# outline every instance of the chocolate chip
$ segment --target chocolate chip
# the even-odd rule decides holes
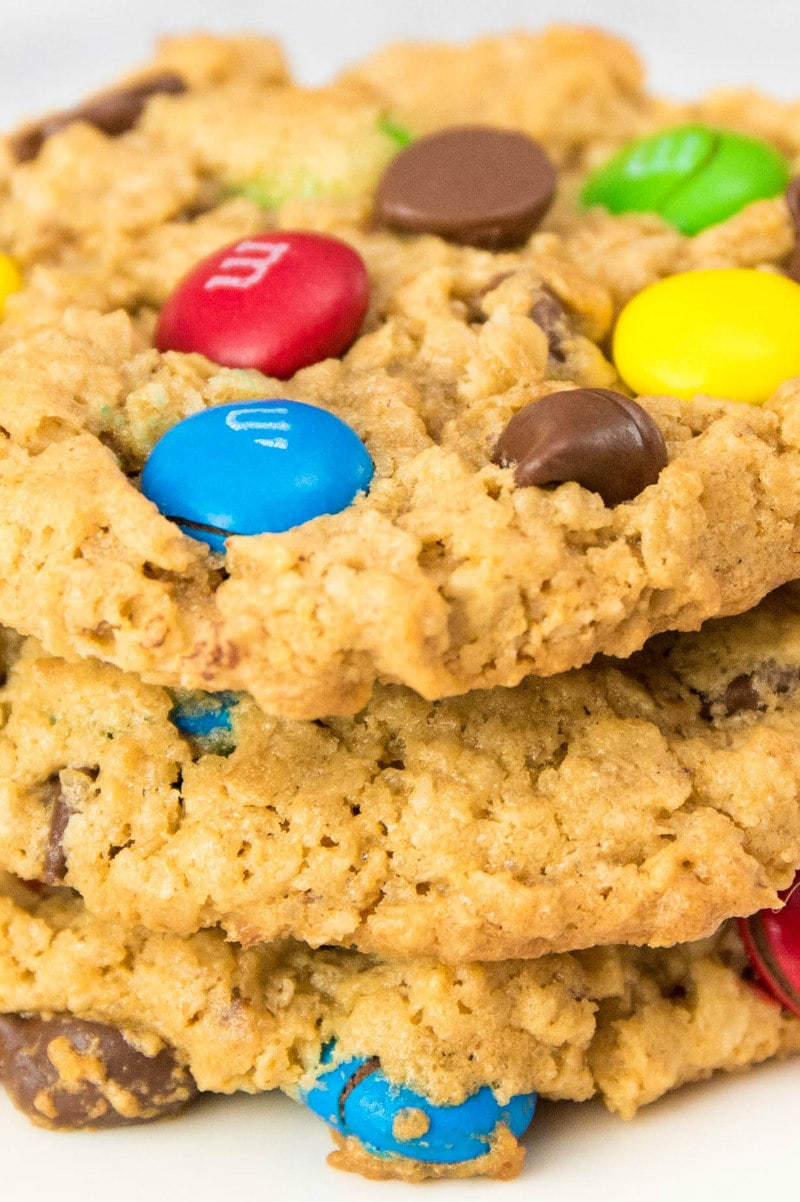
[[[15,1106],[37,1125],[67,1129],[110,1127],[151,1120],[175,1113],[195,1098],[197,1091],[193,1078],[167,1047],[150,1057],[130,1044],[116,1027],[63,1014],[50,1017],[12,1015],[0,1015],[0,1078]]]
[[[564,349],[564,339],[568,331],[565,313],[559,302],[549,289],[543,288],[541,295],[531,308],[530,314],[531,318],[542,330],[547,338],[549,356],[558,362],[562,363],[566,361],[566,353]]]
[[[794,227],[796,243],[787,267],[787,274],[793,279],[800,282],[800,176],[791,179],[785,191],[785,197],[787,205]]]
[[[523,133],[480,126],[467,126],[448,129],[417,139],[390,162],[378,186],[375,202],[377,218],[388,226],[405,232],[437,234],[454,242],[493,249],[509,247],[523,243],[542,220],[552,201],[557,181],[555,169],[542,146]]]
[[[50,808],[50,820],[47,849],[45,853],[43,883],[52,886],[60,885],[65,879],[67,868],[63,844],[63,839],[70,819],[76,811],[70,805],[64,790],[60,776],[56,773],[39,790],[40,799],[44,805]],[[73,777],[76,772],[92,781],[96,780],[98,775],[98,767],[85,767],[69,770]]]
[[[722,697],[722,702],[726,716],[732,716],[740,712],[755,711],[763,707],[761,698],[754,684],[752,674],[741,674],[729,682]]]
[[[63,838],[70,819],[74,812],[65,798],[59,779],[55,777],[43,789],[43,800],[51,804],[51,813],[47,847],[44,864],[44,883],[51,886],[61,884],[66,876],[66,859],[63,847]]]
[[[73,109],[54,114],[23,130],[11,140],[11,148],[17,162],[26,162],[35,158],[47,138],[75,122],[86,122],[110,136],[117,136],[133,128],[141,115],[148,99],[158,93],[178,94],[187,90],[184,82],[177,74],[166,72],[135,83],[106,92]]]
[[[492,461],[504,467],[516,465],[515,482],[518,487],[539,486],[574,481],[599,494],[607,505],[612,506],[632,499],[656,480],[667,463],[666,447],[658,427],[646,411],[633,400],[607,389],[577,389],[549,394],[521,410],[511,418],[496,446]]]
[[[797,668],[782,667],[774,663],[767,663],[759,667],[758,673],[742,673],[730,681],[721,695],[715,697],[701,693],[701,716],[710,721],[720,717],[733,717],[741,713],[767,711],[770,701],[777,702],[793,693],[800,680],[800,672]],[[758,685],[755,678],[757,674]]]

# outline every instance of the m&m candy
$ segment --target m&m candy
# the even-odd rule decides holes
[[[782,381],[800,375],[800,285],[782,275],[747,269],[719,269],[681,273],[664,279],[646,288],[627,304],[620,315],[613,336],[613,358],[621,376],[636,394],[671,394],[686,400],[698,392],[753,403],[765,402]]]
[[[369,288],[366,267],[357,252],[341,240],[314,232],[279,232],[249,237],[212,254],[193,269],[178,286],[161,310],[155,334],[155,346],[162,351],[198,352],[220,365],[239,368],[255,368],[284,380],[303,367],[344,353],[357,336],[368,306]]]
[[[348,425],[326,410],[292,400],[256,400],[213,407],[188,417],[170,429],[155,445],[141,474],[141,491],[171,520],[192,537],[206,542],[213,550],[223,551],[226,537],[233,534],[246,535],[284,531],[324,514],[335,514],[350,505],[358,493],[368,488],[374,468],[363,442]]]
[[[784,1006],[800,1016],[800,873],[792,886],[781,895],[785,902],[783,908],[777,911],[764,910],[751,917],[739,920],[740,933],[747,952],[760,983]]]
[[[629,212],[654,212],[685,234],[693,235],[712,225],[725,220],[753,201],[778,195],[785,188],[790,176],[788,163],[773,147],[761,140],[736,133],[695,124],[678,127],[638,140],[624,148],[589,178],[581,194],[583,206],[601,205],[614,214]]]
[[[197,691],[180,691],[168,716],[181,735],[198,745],[206,752],[223,755],[230,754],[235,745],[232,720],[232,711],[238,704],[238,695],[228,691],[213,693]]]
[[[0,252],[0,319],[4,314],[7,297],[13,293],[20,290],[22,286],[22,278],[13,260]]]
[[[491,1137],[501,1122],[517,1137],[524,1133],[533,1118],[537,1100],[536,1093],[518,1095],[502,1106],[488,1086],[484,1086],[459,1105],[437,1106],[415,1090],[390,1082],[381,1069],[379,1060],[360,1057],[344,1061],[320,1075],[310,1089],[301,1092],[301,1101],[343,1135],[356,1137],[369,1152],[378,1155],[399,1155],[430,1163],[456,1163],[474,1159],[489,1152]],[[321,1057],[322,1066],[332,1061],[332,1049],[328,1044]]]

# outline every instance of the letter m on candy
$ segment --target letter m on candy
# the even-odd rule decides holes
[[[233,254],[225,258],[220,264],[220,273],[212,276],[204,283],[204,290],[223,288],[249,289],[259,284],[273,265],[280,261],[289,249],[288,243],[264,243],[254,240],[246,240],[233,247]]]

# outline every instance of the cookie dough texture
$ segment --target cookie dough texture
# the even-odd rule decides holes
[[[68,658],[93,656],[170,687],[247,690],[267,711],[299,719],[353,713],[366,703],[376,678],[437,698],[563,671],[603,652],[625,657],[660,629],[694,629],[707,617],[744,610],[800,570],[800,439],[795,382],[789,381],[760,411],[721,399],[642,399],[667,439],[671,461],[658,481],[630,503],[608,510],[597,495],[570,483],[553,490],[513,488],[513,471],[491,465],[492,447],[511,416],[530,401],[565,385],[608,387],[617,381],[601,349],[621,300],[651,278],[686,266],[781,265],[792,247],[791,227],[782,200],[763,202],[692,241],[653,218],[579,213],[573,196],[587,169],[621,143],[686,113],[647,98],[634,54],[617,40],[588,30],[554,30],[537,37],[490,38],[461,48],[394,49],[317,92],[294,87],[272,42],[204,38],[167,41],[147,70],[178,72],[189,85],[185,94],[153,96],[134,130],[114,139],[78,122],[50,138],[33,161],[15,166],[8,145],[0,169],[0,248],[21,263],[25,277],[0,331],[0,619]],[[138,473],[157,436],[190,412],[233,399],[286,396],[323,406],[353,424],[377,465],[371,492],[346,510],[281,534],[231,539],[224,562],[157,513],[138,491]],[[149,347],[156,313],[182,274],[219,246],[275,226],[324,229],[348,240],[366,259],[374,295],[363,333],[343,361],[322,362],[283,383]],[[433,237],[396,237],[370,224],[371,189],[394,148],[386,117],[419,131],[466,120],[523,128],[541,138],[561,170],[561,197],[542,227],[518,252],[502,254],[452,247]],[[730,99],[709,102],[708,113],[763,134],[796,156],[800,143],[789,106]]]
[[[0,700],[6,718],[0,734],[0,866],[26,879],[63,881],[80,892],[90,910],[107,919],[185,935],[217,924],[242,945],[288,937],[396,956],[432,955],[447,961],[499,960],[617,942],[668,944],[708,936],[725,918],[776,904],[776,891],[789,885],[800,858],[800,642],[794,598],[785,592],[748,615],[711,624],[699,635],[664,636],[626,663],[603,662],[560,676],[430,704],[398,686],[380,688],[357,717],[304,722],[268,717],[244,694],[229,708],[233,730],[209,740],[183,738],[169,718],[176,695],[95,661],[67,663],[28,641],[11,667]]]
[[[659,951],[614,947],[523,962],[448,967],[430,960],[409,963],[332,950],[312,951],[294,942],[243,949],[208,931],[184,940],[103,923],[87,914],[80,900],[64,889],[44,898],[4,877],[0,904],[0,1012],[63,1012],[120,1027],[129,1040],[156,1053],[160,1039],[191,1072],[200,1089],[221,1092],[284,1089],[290,1093],[312,1078],[322,1047],[334,1037],[341,1056],[378,1056],[385,1074],[426,1094],[435,1104],[457,1104],[483,1084],[491,1084],[499,1099],[534,1090],[549,1098],[582,1100],[596,1094],[623,1117],[680,1084],[800,1049],[800,1023],[760,996],[743,977],[746,959],[732,928],[703,943]],[[427,1171],[411,1162],[362,1162],[363,1152],[350,1146],[336,1158],[340,1166],[418,1177]],[[468,1171],[515,1172],[522,1155],[507,1142],[491,1163],[460,1166]]]

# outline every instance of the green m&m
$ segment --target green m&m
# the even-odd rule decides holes
[[[631,143],[590,176],[580,196],[583,206],[601,205],[614,214],[629,212],[654,212],[685,234],[692,235],[731,216],[753,201],[775,196],[782,192],[790,177],[789,165],[780,153],[764,141],[737,133],[696,124],[673,128]]]

